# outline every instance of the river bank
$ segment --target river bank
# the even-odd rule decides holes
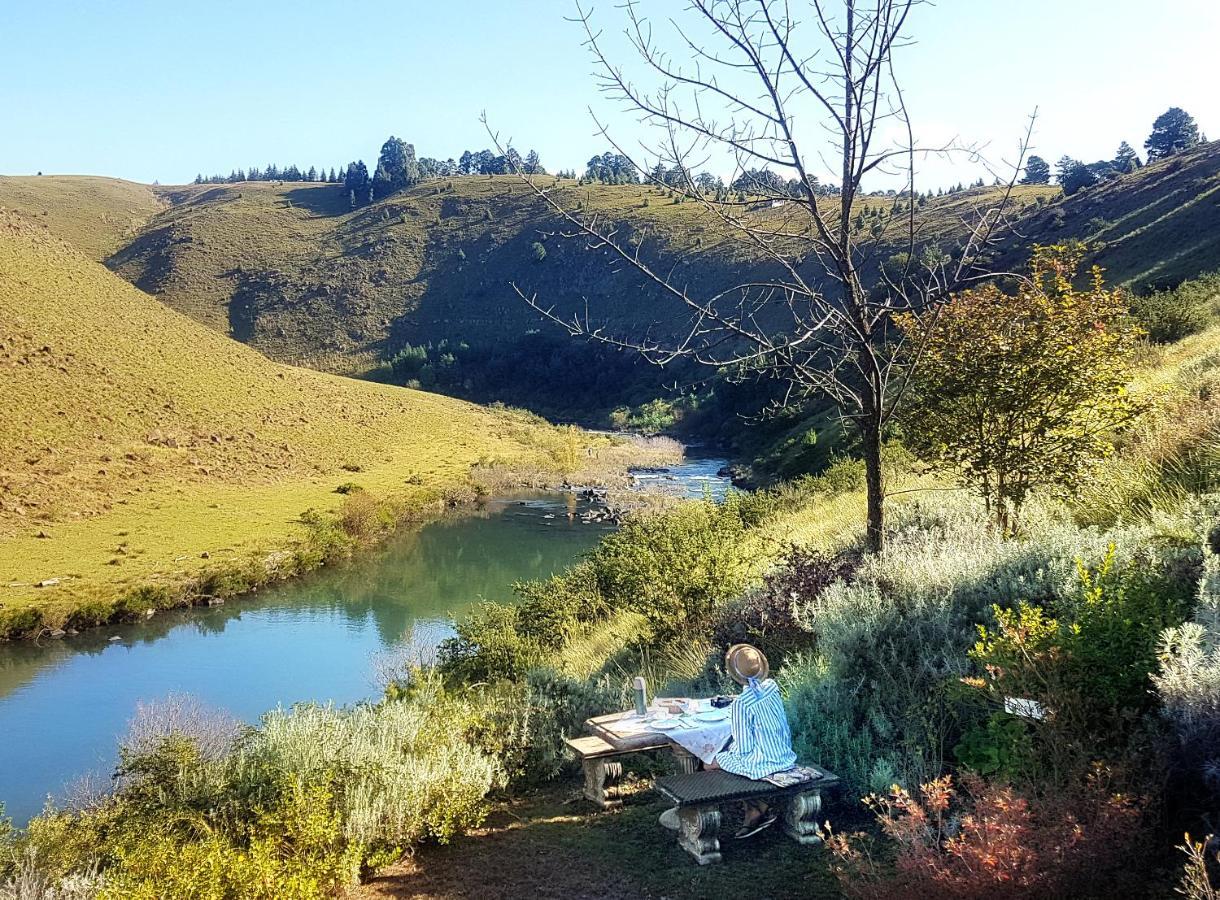
[[[375,465],[349,464],[328,479],[315,477],[306,482],[185,490],[170,484],[146,487],[139,495],[119,501],[103,515],[49,525],[32,536],[7,538],[0,549],[0,640],[63,637],[89,628],[144,619],[171,609],[219,604],[352,555],[403,526],[421,524],[452,508],[510,489],[555,487],[575,478],[591,484],[625,485],[629,467],[672,463],[681,458],[681,446],[671,441],[646,441],[551,428],[519,413],[525,419],[517,425],[517,441],[536,444],[531,452],[496,457],[483,454],[462,465],[463,453],[423,471],[393,456]]]
[[[529,491],[449,509],[425,525],[404,527],[349,559],[222,605],[165,611],[153,617],[82,632],[52,641],[12,642],[0,648],[0,733],[23,736],[0,746],[0,801],[19,824],[38,812],[49,794],[63,801],[66,788],[84,776],[105,784],[114,768],[116,743],[140,706],[171,695],[188,695],[241,721],[253,723],[268,709],[304,701],[346,705],[380,696],[380,668],[409,652],[426,651],[452,632],[451,622],[482,601],[513,602],[513,583],[544,579],[570,565],[614,529],[611,523],[585,517],[601,506],[573,495]],[[647,472],[697,497],[705,490],[707,470],[718,465],[717,460],[693,460],[665,472]]]

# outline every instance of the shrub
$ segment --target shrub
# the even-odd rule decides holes
[[[392,528],[395,523],[392,512],[366,491],[356,491],[346,494],[338,513],[338,525],[347,534],[357,541],[365,541],[382,532]]]
[[[712,620],[709,641],[714,648],[721,648],[743,642],[754,644],[765,652],[774,670],[778,670],[788,656],[813,646],[815,634],[800,622],[797,612],[799,605],[811,602],[832,583],[848,579],[859,565],[860,557],[855,551],[833,556],[794,547],[764,579],[762,585],[719,609]]]
[[[1079,594],[1078,560],[1095,569],[1115,544],[1114,565],[1121,571],[1141,564],[1170,579],[1172,572],[1189,572],[1197,551],[1148,524],[1103,531],[1077,528],[1045,512],[1030,509],[1031,538],[1005,541],[995,530],[979,527],[980,509],[964,499],[916,503],[896,508],[884,552],[864,557],[849,581],[836,581],[798,606],[799,621],[816,636],[815,653],[803,659],[788,678],[789,710],[797,752],[838,772],[852,789],[863,791],[896,781],[910,787],[940,776],[946,763],[944,754],[961,742],[964,733],[986,717],[963,703],[960,679],[973,674],[968,652],[978,638],[977,626],[993,624],[993,606],[1008,607],[1021,598],[1051,609]]]
[[[519,683],[502,683],[461,694],[466,712],[461,727],[467,740],[497,760],[504,769],[506,780],[513,785],[537,783],[554,777],[572,762],[563,738],[584,733],[585,719],[621,708],[624,701],[622,691],[605,678],[584,680],[568,677],[549,668],[531,670]]]
[[[35,860],[39,876],[52,885],[100,864],[104,897],[330,897],[354,881],[362,865],[378,864],[422,841],[444,842],[482,820],[485,795],[502,776],[498,763],[465,740],[453,725],[464,711],[432,681],[424,681],[408,699],[345,709],[305,706],[268,713],[259,726],[235,736],[229,725],[222,728],[189,704],[173,701],[160,712],[147,710],[123,748],[114,794],[75,812],[49,811],[33,820],[15,848]]]
[[[691,501],[660,514],[630,516],[621,529],[605,538],[588,560],[600,595],[616,606],[623,606],[646,616],[659,643],[703,631],[717,605],[739,594],[748,583],[750,557],[740,501],[732,496],[721,506],[707,501]]]
[[[542,663],[544,654],[540,641],[533,635],[523,634],[520,625],[521,608],[512,605],[484,602],[463,619],[455,623],[455,636],[443,640],[438,649],[441,671],[457,680],[470,683],[504,679],[520,679],[528,670]]]
[[[1175,757],[1187,791],[1196,794],[1201,783],[1210,789],[1214,795],[1220,792],[1220,697],[1220,559],[1208,545],[1205,550],[1203,573],[1199,581],[1196,609],[1190,622],[1163,631],[1157,650],[1159,666],[1152,679],[1162,704],[1163,714],[1177,734]]]
[[[892,847],[893,861],[888,865],[871,839],[864,835],[830,835],[828,843],[836,858],[835,871],[846,896],[861,898],[935,897],[942,898],[1038,898],[1050,896],[1092,896],[1130,880],[1138,869],[1137,843],[1141,814],[1134,800],[1111,791],[1099,772],[1074,796],[1058,803],[1035,803],[1006,785],[990,784],[975,776],[965,776],[955,784],[947,775],[922,786],[917,797],[899,787],[886,796],[867,799]]]
[[[1210,835],[1201,842],[1193,841],[1187,833],[1184,844],[1178,847],[1187,857],[1176,892],[1190,900],[1220,900],[1220,852],[1214,836]]]
[[[1131,313],[1148,333],[1149,339],[1157,343],[1169,343],[1199,332],[1206,328],[1210,320],[1210,311],[1203,299],[1191,291],[1165,290],[1131,298]]]
[[[980,639],[969,654],[985,676],[978,682],[988,690],[997,710],[1002,709],[1006,697],[1034,699],[1044,711],[1042,718],[1025,723],[998,711],[965,738],[958,757],[968,764],[989,761],[984,748],[995,748],[996,773],[1013,777],[1019,772],[1045,780],[1072,781],[1098,755],[1120,755],[1152,706],[1150,675],[1155,663],[1155,645],[1161,630],[1184,619],[1189,601],[1175,585],[1143,566],[1120,573],[1115,567],[1113,547],[1095,570],[1080,566],[1077,594],[1058,600],[1051,611],[1026,603],[1012,609],[994,609],[995,627],[979,626]]]

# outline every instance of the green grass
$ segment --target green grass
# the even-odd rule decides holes
[[[10,214],[0,219],[0,376],[5,388],[0,425],[0,617],[37,607],[54,624],[85,602],[113,599],[153,583],[174,591],[220,567],[248,568],[251,559],[306,542],[312,534],[300,517],[309,508],[329,516],[346,500],[334,488],[354,482],[403,517],[470,490],[473,468],[552,480],[590,468],[618,469],[634,458],[658,458],[652,450],[556,428],[526,414],[485,409],[450,398],[280,365],[155,301],[46,232]]]
[[[776,826],[749,841],[735,842],[731,833],[739,826],[732,803],[726,810],[721,829],[722,864],[699,867],[656,820],[665,807],[645,784],[636,784],[623,809],[611,812],[593,812],[570,785],[500,804],[483,827],[443,847],[430,847],[377,875],[352,893],[356,899],[511,896],[717,899],[731,897],[800,898],[841,896],[829,867],[829,853],[821,846],[799,847]],[[830,802],[825,810],[837,828],[846,805]]]

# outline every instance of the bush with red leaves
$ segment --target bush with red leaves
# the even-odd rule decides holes
[[[1097,769],[1075,796],[1051,802],[1029,800],[1006,785],[988,783],[976,776],[964,776],[955,784],[947,775],[922,786],[917,797],[898,787],[886,798],[868,798],[886,841],[861,833],[850,835],[826,834],[827,842],[835,857],[834,867],[845,896],[873,900],[916,897],[1011,900],[1019,898],[1088,897],[1129,886],[1139,877],[1137,846],[1143,816],[1135,799],[1113,791],[1104,770]]]

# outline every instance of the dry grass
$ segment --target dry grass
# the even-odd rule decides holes
[[[102,261],[128,242],[165,204],[149,186],[112,178],[58,175],[26,177],[0,176],[0,209],[17,213],[26,219],[44,225],[54,234],[68,241],[94,260]]]

